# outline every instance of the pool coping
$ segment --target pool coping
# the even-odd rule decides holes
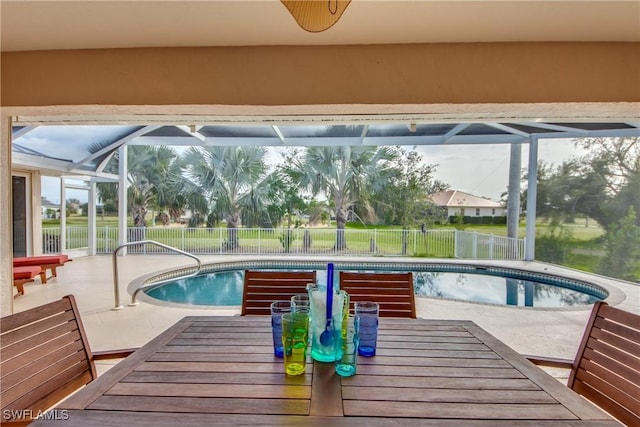
[[[353,268],[384,265],[392,268],[393,264],[415,265],[420,264],[425,268],[447,271],[447,266],[467,268],[467,273],[475,273],[484,272],[497,273],[501,270],[515,271],[524,275],[531,275],[530,280],[541,276],[562,281],[578,282],[584,286],[595,288],[596,292],[604,290],[609,295],[603,300],[614,307],[626,300],[626,293],[619,288],[607,282],[616,280],[610,278],[554,265],[537,262],[530,263],[519,261],[471,260],[429,258],[373,257],[343,257],[339,259],[322,257],[306,257],[260,256],[250,257],[244,256],[203,263],[201,273],[205,273],[228,269],[264,268],[259,264],[292,263],[311,266],[308,268],[320,268],[316,265],[332,262],[339,268],[347,268],[351,265],[358,264]],[[127,290],[130,296],[140,286],[149,285],[153,282],[175,278],[196,271],[196,266],[186,266],[157,271],[138,277],[129,283]],[[560,311],[575,311],[589,309],[592,305],[579,305],[564,307],[531,307],[470,301],[469,300],[416,295],[417,298],[451,301],[521,310]],[[213,309],[218,310],[223,309],[238,310],[239,306],[218,306],[196,305],[163,301],[152,297],[143,292],[138,292],[137,301],[159,306],[182,308]]]

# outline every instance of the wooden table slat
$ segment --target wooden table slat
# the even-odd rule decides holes
[[[488,349],[484,350],[468,350],[446,349],[390,349],[377,347],[376,352],[376,357],[393,356],[407,356],[416,358],[420,357],[431,358],[445,358],[468,359],[502,359],[497,355]]]
[[[158,354],[176,352],[209,353],[234,354],[268,354],[273,356],[274,351],[272,342],[244,346],[240,345],[227,343],[222,345],[184,345],[176,343],[177,340],[174,340],[166,346],[156,352]],[[488,354],[495,354],[489,351]]]
[[[91,404],[87,409],[139,411],[150,412],[166,412],[183,413],[187,412],[214,413],[228,413],[277,414],[308,415],[310,402],[306,399],[274,399],[226,398],[204,397],[121,396],[112,396],[104,395]]]
[[[466,350],[491,351],[488,347],[475,338],[472,341],[458,342],[447,341],[446,338],[438,337],[437,342],[434,337],[429,342],[424,342],[380,341],[377,342],[377,349],[405,349],[428,350],[432,349],[455,350]]]
[[[361,357],[357,360],[359,365],[376,365],[380,366],[387,365],[398,366],[429,367],[462,367],[507,368],[511,368],[510,364],[501,359],[475,358],[469,358],[439,357],[435,358],[431,357],[412,357],[390,356],[379,356],[371,357],[372,358]]]
[[[264,364],[250,363],[222,362],[195,362],[183,361],[181,362],[144,362],[134,369],[137,371],[162,371],[185,372],[238,372],[261,373],[278,373],[284,375],[284,365],[281,363],[268,363]],[[309,361],[306,369],[310,371],[313,369],[313,364]]]
[[[229,339],[224,341],[214,338],[176,338],[171,341],[170,345],[181,346],[187,345],[188,346],[193,346],[206,345],[204,346],[228,345],[232,344],[239,347],[245,346],[250,348],[254,345],[263,346],[273,346],[273,342],[271,336],[267,337],[266,336],[259,339],[238,337],[235,339]]]
[[[340,377],[334,373],[334,363],[319,363],[315,365],[314,374],[314,378],[312,386],[312,394],[310,410],[310,415],[320,415],[336,417],[340,417],[344,415],[343,410],[343,404],[341,394],[341,386]]]
[[[267,385],[245,384],[208,384],[174,383],[168,388],[166,384],[150,383],[118,383],[104,395],[115,395],[179,397],[196,397],[200,396],[234,398],[269,398],[292,399],[311,399],[311,387],[298,385]]]
[[[391,376],[365,375],[359,374],[352,377],[342,379],[343,386],[374,387],[387,387],[391,386],[396,387],[419,388],[424,389],[427,385],[429,389],[465,389],[488,390],[540,390],[539,386],[526,378],[505,378],[453,377],[437,377]]]
[[[473,338],[473,335],[466,330],[459,328],[455,330],[429,329],[425,330],[417,329],[379,329],[378,337],[383,340],[389,336],[400,337],[404,338],[413,337],[425,338],[432,337],[460,337]]]
[[[346,400],[344,404],[344,411],[346,416],[368,416],[401,417],[453,418],[460,419],[478,418],[491,419],[513,419],[523,418],[537,420],[555,419],[560,420],[569,420],[577,418],[573,413],[558,403],[550,404],[506,404],[446,403],[431,402],[427,404],[420,402],[378,401]]]
[[[282,358],[276,358],[271,350],[271,353],[212,353],[190,352],[159,352],[151,356],[148,360],[152,362],[163,361],[182,361],[205,362],[225,362],[248,363],[274,363],[281,366],[284,373],[284,362]]]
[[[378,335],[378,343],[391,342],[391,343],[395,342],[408,343],[406,342],[425,343],[481,343],[478,339],[472,336],[449,336],[445,335],[439,336],[427,336],[413,335],[403,336],[393,334],[389,335]]]
[[[465,403],[519,403],[524,404],[557,403],[554,399],[545,392],[541,390],[480,390],[472,388],[468,389],[433,389],[413,388],[379,387],[355,387],[343,386],[342,391],[343,400],[391,401],[436,402]]]
[[[272,337],[271,333],[259,332],[244,332],[239,327],[238,331],[210,332],[193,332],[195,333],[184,332],[178,335],[177,338],[186,339],[217,339],[228,340],[235,343],[238,340],[246,341],[251,340],[260,340],[271,339]]]
[[[311,385],[312,381],[312,375],[311,370],[304,374],[296,376],[288,376],[281,373],[253,373],[241,372],[237,373],[227,372],[171,372],[143,371],[134,371],[121,380],[120,383],[127,382],[141,382],[173,384],[174,383],[190,383],[195,384],[199,383],[206,384],[237,384],[272,385]]]
[[[511,368],[478,368],[456,367],[433,367],[433,366],[417,368],[413,366],[375,365],[362,364],[358,366],[358,375],[378,375],[382,376],[386,375],[393,376],[397,375],[404,376],[429,377],[435,376],[438,377],[466,377],[489,378],[526,378],[522,373],[515,369]]]
[[[249,327],[249,326],[230,323],[223,325],[215,323],[217,324],[197,325],[193,325],[185,329],[184,333],[219,333],[220,329],[224,328],[225,332],[238,334],[257,333],[271,334],[272,330],[270,325],[256,326]]]

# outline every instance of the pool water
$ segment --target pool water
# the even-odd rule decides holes
[[[421,272],[414,272],[414,287],[416,296],[426,296],[493,304],[538,307],[561,307],[592,304],[601,298],[591,294],[550,284],[527,280],[483,274],[448,272]],[[175,303],[210,306],[241,306],[244,281],[244,270],[232,270],[216,272],[190,278],[177,280],[145,291],[149,296],[159,300]],[[326,283],[326,271],[317,270],[318,283]],[[336,274],[336,283],[340,275]]]

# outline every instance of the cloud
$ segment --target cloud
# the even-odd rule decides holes
[[[475,145],[455,145],[418,146],[415,150],[421,153],[426,164],[439,164],[434,174],[434,178],[449,184],[452,189],[468,192],[477,196],[488,197],[496,201],[500,200],[501,194],[507,191],[511,148],[509,144],[479,144]],[[585,154],[584,150],[575,147],[571,139],[559,139],[549,140],[539,140],[538,160],[557,165],[573,157]],[[528,169],[528,144],[522,144],[522,169]]]

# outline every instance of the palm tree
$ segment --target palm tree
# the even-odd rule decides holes
[[[345,146],[333,147],[309,147],[301,157],[292,156],[289,160],[297,174],[298,183],[303,189],[310,190],[314,195],[323,194],[334,207],[337,229],[335,249],[340,250],[347,248],[344,233],[348,210],[359,204],[365,209],[369,209],[369,198],[371,190],[378,185],[379,180],[386,180],[389,174],[393,172],[391,163],[398,155],[396,147]]]
[[[227,222],[228,234],[227,249],[234,249],[238,247],[237,229],[243,215],[247,218],[257,218],[260,212],[264,210],[267,193],[267,181],[268,173],[264,158],[266,153],[265,149],[260,147],[241,147],[193,147],[184,155],[185,169],[185,174],[191,181],[207,201],[210,212],[219,217],[223,217]]]
[[[164,146],[130,146],[128,150],[128,207],[133,219],[134,227],[146,227],[147,225],[145,217],[149,207],[165,207],[170,204],[171,196],[180,192],[182,179],[179,164],[174,164],[178,158],[177,154],[172,148]]]
[[[181,168],[179,158],[174,150],[168,147],[160,146],[128,146],[128,168],[127,175],[128,187],[127,191],[128,209],[133,219],[134,227],[147,227],[146,216],[149,206],[160,210],[169,209],[184,209],[175,205],[180,201],[178,197],[181,193],[186,182],[181,175]],[[117,183],[98,183],[98,191],[103,202],[110,202],[117,204],[118,194]],[[118,164],[118,158],[116,153],[113,159],[104,170],[117,174]]]

